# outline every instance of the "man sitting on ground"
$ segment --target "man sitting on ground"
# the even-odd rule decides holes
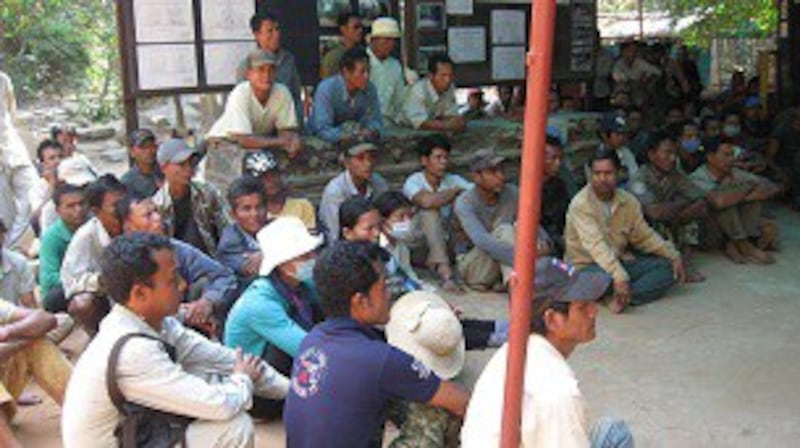
[[[216,334],[225,320],[228,312],[238,296],[235,274],[222,264],[203,253],[198,249],[177,239],[171,238],[172,248],[176,254],[179,274],[188,284],[188,289],[182,300],[182,321],[209,334]],[[164,236],[164,229],[160,215],[150,198],[138,199],[128,196],[117,202],[117,213],[125,234],[136,232],[145,232]]]
[[[638,164],[635,156],[626,145],[627,137],[627,122],[624,116],[615,112],[611,112],[604,115],[601,123],[603,143],[601,147],[606,148],[615,152],[621,164],[619,173],[617,177],[620,185],[624,187],[627,183],[630,177],[638,171]],[[586,173],[587,182],[591,175],[591,171],[587,168]]]
[[[137,197],[150,197],[164,184],[164,176],[156,160],[157,144],[155,136],[149,129],[139,129],[132,132],[130,136],[130,156],[133,161],[133,163],[129,170],[122,176],[120,180],[126,187],[129,193]]]
[[[588,163],[591,174],[590,182],[572,199],[567,214],[565,231],[566,249],[566,258],[578,268],[606,272],[613,277],[613,298],[609,306],[614,313],[622,312],[629,304],[641,305],[661,298],[676,281],[682,283],[685,278],[684,265],[679,252],[652,229],[645,220],[639,203],[634,196],[619,188],[617,174],[621,167],[617,154],[613,150],[600,148],[593,154]]]
[[[122,226],[116,212],[116,204],[126,193],[126,187],[111,174],[106,174],[88,186],[86,194],[88,206],[93,216],[75,232],[65,253],[60,271],[65,297],[69,303],[68,310],[70,314],[91,337],[97,332],[99,322],[107,313],[110,307],[108,299],[102,291],[98,282],[101,257],[105,247],[109,245],[112,239],[122,233]]]
[[[734,167],[734,146],[730,143],[709,144],[706,148],[706,163],[689,176],[695,185],[708,195],[708,202],[711,207],[709,215],[701,232],[704,245],[716,249],[724,246],[724,251],[727,257],[737,264],[747,263],[764,264],[774,263],[774,258],[764,249],[775,249],[777,245],[777,229],[772,227],[767,231],[762,231],[762,210],[765,201],[773,197],[780,192],[781,188],[767,179]]]
[[[344,53],[340,62],[340,73],[320,82],[315,92],[314,103],[308,123],[308,129],[315,136],[329,143],[339,143],[344,146],[358,142],[378,140],[383,132],[383,125],[379,100],[376,88],[369,80],[369,57],[363,48],[353,48]]]
[[[72,157],[61,159],[56,168],[56,179],[54,191],[62,184],[67,184],[84,189],[92,182],[94,182],[99,177],[92,167],[80,158]],[[39,223],[40,235],[42,235],[60,218],[53,200],[48,200],[41,208],[39,216]]]
[[[267,224],[266,213],[266,200],[261,182],[251,177],[240,177],[232,182],[228,191],[228,199],[235,222],[224,229],[218,245],[215,259],[229,268],[236,274],[240,291],[244,290],[258,275],[263,254],[255,236]]]
[[[29,263],[27,258],[15,251],[4,247],[0,249],[0,299],[7,301],[16,306],[22,306],[28,308],[39,308],[34,294],[34,290],[36,287],[36,282],[32,267]],[[0,219],[0,241],[3,241],[7,232],[7,228],[4,222]]]
[[[673,137],[663,132],[654,132],[651,136],[647,151],[649,163],[641,167],[639,171],[631,177],[628,190],[640,201],[645,216],[649,222],[662,236],[671,241],[681,252],[688,269],[686,282],[692,283],[704,281],[705,277],[699,272],[691,268],[692,249],[699,244],[699,223],[707,214],[707,206],[704,192],[695,186],[689,178],[677,168],[677,145]]]
[[[513,264],[514,250],[514,223],[516,219],[518,203],[518,188],[506,183],[503,164],[505,158],[497,155],[490,148],[477,151],[470,164],[474,186],[460,194],[455,203],[455,212],[466,238],[457,250],[457,268],[462,280],[467,286],[480,291],[485,291],[490,289],[505,290]],[[540,226],[537,246],[539,256],[547,255],[551,249],[549,239]]]
[[[232,222],[227,204],[216,189],[207,184],[192,180],[199,155],[181,139],[174,138],[161,143],[158,150],[157,159],[165,176],[164,186],[152,197],[166,225],[167,234],[194,246],[207,254],[214,254],[223,229]]]
[[[441,135],[425,136],[417,146],[417,151],[423,170],[409,176],[404,183],[403,192],[419,209],[416,215],[428,249],[426,265],[439,275],[443,289],[453,292],[460,289],[455,280],[448,248],[448,238],[454,226],[452,207],[458,195],[472,186],[469,182],[459,175],[448,172],[451,144],[445,136]]]
[[[362,45],[363,33],[362,17],[357,13],[350,11],[348,7],[337,18],[337,23],[341,38],[339,45],[327,52],[322,59],[320,67],[320,79],[324,79],[338,74],[342,55],[351,48]]]
[[[546,139],[545,150],[545,163],[543,173],[541,209],[541,225],[552,239],[557,252],[563,254],[565,247],[563,236],[567,210],[570,198],[569,190],[566,182],[560,175],[564,153],[561,141],[556,137],[548,135]]]
[[[402,124],[417,129],[440,131],[460,131],[465,129],[466,123],[464,117],[459,114],[458,106],[456,102],[454,81],[454,63],[446,54],[438,53],[430,56],[428,63],[428,76],[418,81],[407,92],[403,107],[403,117]]]
[[[312,236],[300,220],[294,217],[281,217],[272,222],[257,235],[264,256],[259,271],[259,278],[255,280],[236,303],[230,313],[225,328],[225,344],[231,347],[241,347],[246,352],[263,359],[281,373],[289,375],[292,361],[297,355],[301,343],[313,326],[324,319],[312,278],[316,249],[324,242],[321,236]],[[283,402],[256,399],[251,414],[264,418],[278,416],[283,408]]]
[[[375,85],[378,95],[382,114],[385,121],[396,123],[402,110],[406,86],[404,71],[402,64],[392,55],[399,39],[401,37],[399,23],[392,17],[381,17],[373,20],[367,51],[370,61],[370,81]]]
[[[285,86],[275,81],[276,60],[274,56],[259,50],[252,50],[248,56],[247,81],[239,83],[228,96],[224,112],[207,133],[207,138],[225,138],[233,140],[244,150],[256,150],[264,148],[284,148],[291,159],[302,150],[302,145],[297,131],[299,127],[291,94]]]
[[[245,412],[251,406],[253,394],[277,398],[285,396],[288,386],[286,378],[257,358],[211,342],[197,333],[186,328],[172,316],[177,312],[186,284],[179,274],[173,244],[166,237],[144,233],[135,233],[116,238],[107,249],[102,262],[101,283],[116,303],[101,325],[100,330],[79,360],[69,384],[62,417],[62,438],[65,447],[105,447],[118,445],[114,433],[121,417],[105,386],[110,353],[126,334],[144,334],[127,341],[120,352],[113,375],[125,400],[146,407],[195,419],[184,429],[187,445],[243,447],[253,446],[253,423]]]
[[[57,187],[53,195],[53,199],[59,219],[42,234],[39,258],[40,264],[38,273],[40,292],[40,296],[45,309],[51,313],[66,312],[68,305],[61,282],[60,271],[63,259],[74,233],[86,220],[88,212],[86,205],[84,188],[65,183]]]
[[[320,204],[320,217],[327,233],[328,241],[339,239],[339,209],[342,203],[348,198],[356,195],[371,199],[388,190],[388,184],[384,178],[373,170],[377,148],[373,145],[368,143],[362,143],[349,148],[343,153],[344,159],[345,171],[329,181],[323,192]]]
[[[63,404],[65,392],[73,367],[58,348],[46,337],[48,332],[56,327],[57,322],[54,316],[44,311],[18,307],[0,298],[0,446],[9,448],[22,447],[14,436],[11,425],[17,410],[16,400],[20,397],[31,379],[53,399],[59,406]]]
[[[601,419],[590,431],[586,406],[575,375],[566,360],[579,344],[590,342],[595,338],[596,300],[602,296],[610,283],[609,275],[599,272],[577,271],[563,261],[548,257],[537,260],[536,277],[536,295],[532,299],[531,334],[528,339],[524,386],[524,401],[521,418],[520,445],[528,447],[634,447],[633,439],[625,422],[608,418]],[[508,344],[498,350],[485,367],[476,384],[461,432],[462,448],[497,446],[500,442],[503,397],[508,359]]]
[[[386,324],[389,319],[389,297],[386,289],[384,267],[386,253],[374,244],[365,242],[338,242],[321,254],[314,269],[314,282],[320,295],[322,307],[327,317],[323,323],[316,325],[303,341],[293,364],[290,390],[284,413],[288,445],[294,447],[316,447],[330,445],[353,447],[381,446],[384,409],[390,399],[399,399],[428,404],[462,416],[468,400],[468,394],[455,383],[443,381],[421,362],[382,341],[372,326]],[[347,409],[347,412],[335,412],[334,409]]]
[[[244,170],[246,174],[261,181],[266,199],[266,219],[270,221],[280,216],[295,216],[302,220],[308,229],[316,229],[318,226],[315,206],[307,199],[299,197],[289,197],[289,187],[283,178],[282,171],[276,158],[271,151],[261,151],[247,154],[244,160]]]
[[[29,192],[29,198],[32,210],[30,222],[37,236],[41,236],[41,230],[39,221],[42,210],[46,204],[50,202],[54,190],[57,185],[57,169],[58,165],[62,159],[63,150],[57,141],[47,139],[40,142],[37,148],[37,152],[38,168],[40,176],[38,180]]]

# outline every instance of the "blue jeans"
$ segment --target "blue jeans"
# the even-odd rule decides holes
[[[659,299],[664,296],[668,289],[675,284],[675,280],[672,265],[672,261],[664,257],[652,256],[641,256],[637,255],[636,259],[632,261],[621,261],[630,278],[631,296],[630,304],[635,306],[645,304]],[[600,266],[593,264],[585,268],[592,270],[603,270]],[[613,283],[610,288],[613,292]]]
[[[633,438],[627,423],[622,420],[605,417],[599,420],[592,429],[590,435],[590,444],[591,448],[632,448],[635,446]]]

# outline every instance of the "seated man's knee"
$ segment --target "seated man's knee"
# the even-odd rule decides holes
[[[237,448],[254,447],[254,427],[252,419],[245,411],[238,414],[229,420],[223,421],[218,421],[198,420],[188,426],[186,433],[186,441],[188,446],[221,446]]]

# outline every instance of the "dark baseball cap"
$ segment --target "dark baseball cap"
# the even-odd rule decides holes
[[[148,142],[155,143],[156,139],[152,131],[148,129],[138,129],[133,131],[130,135],[130,142],[131,146],[140,146]]]
[[[159,145],[157,152],[157,162],[161,165],[169,163],[182,163],[194,155],[198,154],[196,150],[188,145],[183,139],[175,138],[167,139]]]
[[[604,115],[601,123],[602,129],[606,132],[613,132],[622,133],[627,132],[628,127],[627,125],[627,121],[623,115],[611,112]]]
[[[548,304],[556,302],[565,303],[581,301],[594,301],[602,297],[608,289],[611,283],[611,276],[604,271],[593,271],[579,270],[567,262],[553,257],[543,257],[536,260],[534,309],[540,311]]]
[[[505,161],[505,157],[497,155],[493,149],[487,148],[476,151],[470,162],[470,172],[477,172],[486,169],[495,167]]]

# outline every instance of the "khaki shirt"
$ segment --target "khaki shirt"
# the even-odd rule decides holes
[[[262,105],[253,92],[249,81],[238,84],[228,97],[223,115],[213,124],[206,137],[231,138],[235,135],[249,135],[272,136],[281,130],[298,129],[298,124],[293,99],[288,89],[280,83],[273,83],[267,103]]]
[[[565,258],[577,267],[582,268],[595,263],[611,275],[615,281],[628,281],[629,277],[619,258],[631,249],[672,259],[680,258],[679,252],[648,225],[644,218],[640,204],[635,197],[623,190],[617,189],[611,203],[605,203],[599,200],[592,191],[591,186],[587,185],[574,197],[567,212],[565,232],[566,249]]]
[[[439,95],[433,87],[429,77],[420,80],[416,83],[408,90],[403,106],[403,115],[401,124],[415,128],[419,128],[425,121],[446,117],[450,117],[459,115],[458,108],[455,96],[455,89],[453,85],[445,92]]]
[[[628,189],[643,205],[649,205],[680,200],[694,201],[705,196],[703,191],[692,183],[689,177],[675,169],[671,173],[663,174],[649,165],[645,165],[630,178]]]

